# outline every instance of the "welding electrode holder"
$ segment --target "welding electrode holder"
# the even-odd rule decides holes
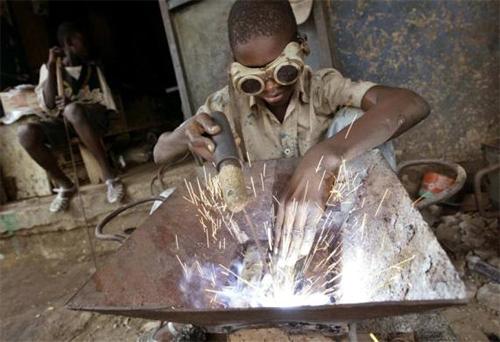
[[[232,132],[231,127],[224,113],[217,111],[211,113],[211,116],[214,121],[221,129],[219,133],[212,136],[212,140],[214,141],[216,145],[214,153],[214,162],[216,166],[217,171],[220,171],[221,166],[227,163],[231,163],[237,166],[241,166],[237,148],[234,139]]]
[[[223,191],[224,199],[229,210],[233,212],[240,212],[245,206],[249,199],[246,189],[241,163],[231,127],[224,113],[216,111],[211,113],[211,117],[221,130],[218,134],[211,136],[216,145],[214,153],[214,162],[219,175],[220,184]]]

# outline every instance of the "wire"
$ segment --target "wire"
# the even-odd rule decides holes
[[[75,184],[78,198],[79,198],[80,209],[85,222],[85,227],[90,248],[91,254],[95,269],[97,269],[97,260],[94,245],[90,234],[89,227],[90,225],[86,213],[85,209],[82,195],[80,189],[80,185],[78,177],[75,159],[71,144],[68,122],[62,113],[59,114],[63,116],[66,138],[68,143],[73,172],[75,176]],[[56,72],[57,90],[58,96],[64,97],[64,88],[62,74],[62,62],[60,56],[56,60]]]
[[[80,183],[78,178],[76,164],[74,154],[72,149],[70,137],[68,124],[66,119],[63,115],[64,126],[65,128],[66,138],[68,142],[69,149],[72,166],[75,177],[75,183],[78,199],[79,199],[80,209],[85,222],[85,227],[90,248],[92,259],[95,267],[97,270],[97,262],[94,244],[93,244],[90,231],[89,232],[90,225],[86,213],[85,209],[82,195],[80,189]]]

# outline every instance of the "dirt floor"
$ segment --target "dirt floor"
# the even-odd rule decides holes
[[[78,228],[72,230],[25,235],[17,234],[0,238],[0,341],[135,341],[155,324],[145,320],[70,311],[64,308],[65,303],[91,275],[95,271],[86,229]],[[474,254],[491,263],[498,263],[498,221],[479,219],[477,214],[471,215],[456,214],[440,217],[432,224],[443,246],[460,246],[446,249],[466,284],[471,298],[468,306],[437,311],[426,315],[404,317],[383,323],[363,322],[361,330],[374,332],[382,341],[392,331],[414,331],[421,341],[457,340],[462,341],[500,341],[499,297],[498,285],[468,269],[466,259]],[[238,332],[230,337],[231,341],[279,340],[290,341],[316,341],[319,337],[306,338],[276,330]],[[95,245],[98,267],[117,248],[119,244],[92,241]],[[130,226],[137,225],[147,212],[144,208],[143,215],[137,214]],[[384,331],[378,329],[385,324]],[[430,328],[440,322],[436,328]]]

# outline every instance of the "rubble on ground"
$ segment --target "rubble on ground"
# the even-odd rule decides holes
[[[488,283],[484,285],[477,291],[476,298],[479,303],[488,307],[493,310],[500,312],[500,284]]]
[[[449,255],[466,286],[468,299],[476,300],[481,304],[488,308],[500,313],[500,284],[496,283],[494,279],[478,272],[474,269],[473,265],[480,261],[487,263],[491,266],[500,269],[499,245],[500,247],[498,220],[497,218],[485,218],[476,213],[467,213],[459,212],[453,215],[445,215],[440,217],[432,226],[438,240]]]

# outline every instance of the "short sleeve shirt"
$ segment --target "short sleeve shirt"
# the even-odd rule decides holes
[[[219,111],[224,113],[231,125],[236,142],[244,159],[259,160],[266,160],[282,158],[292,158],[302,156],[313,146],[323,139],[338,109],[345,106],[361,107],[362,98],[371,87],[376,85],[371,82],[360,81],[355,82],[343,77],[340,72],[332,68],[319,70],[314,72],[306,65],[297,83],[282,124],[259,98],[239,93],[230,85],[210,95],[204,104],[198,109],[197,113]]]
[[[92,64],[84,78],[90,78],[95,82],[90,82],[86,79],[76,90],[72,83],[78,83],[81,78],[82,66],[65,66],[63,74],[63,87],[65,96],[72,101],[83,104],[100,104],[104,106],[109,110],[116,111],[116,106],[109,87],[101,70],[97,65]],[[48,108],[43,93],[44,86],[48,79],[48,69],[44,63],[40,69],[39,83],[35,90],[39,104],[48,117],[54,117],[58,115],[58,108]],[[88,73],[89,77],[86,77]]]

